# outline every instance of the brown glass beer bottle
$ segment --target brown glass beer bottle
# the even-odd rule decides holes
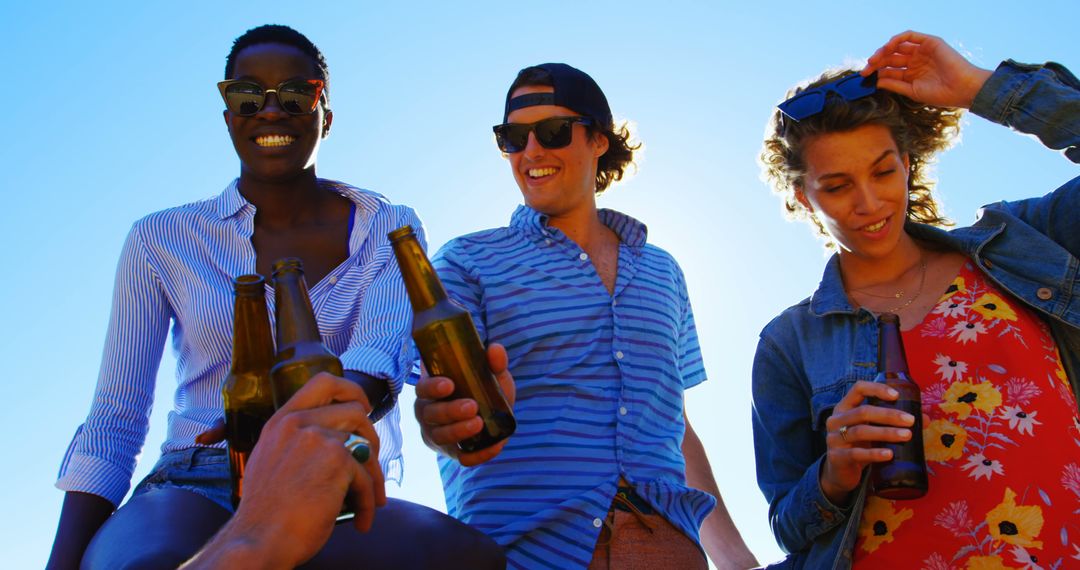
[[[878,370],[876,382],[883,383],[899,392],[899,398],[891,403],[871,398],[870,405],[900,410],[912,415],[916,419],[911,428],[912,438],[905,442],[892,443],[880,442],[875,446],[892,450],[893,458],[887,463],[876,463],[871,466],[871,483],[876,496],[888,499],[914,499],[924,496],[928,489],[928,479],[924,455],[920,387],[910,378],[900,331],[899,317],[891,313],[883,313],[878,318],[879,335]]]
[[[272,269],[275,298],[276,334],[277,351],[270,372],[271,383],[275,408],[280,408],[312,377],[321,372],[326,372],[344,378],[343,366],[339,358],[330,351],[322,342],[303,272],[301,260],[296,258],[284,258],[273,262]],[[357,461],[362,463],[368,459],[369,450],[365,439],[353,435],[345,444]],[[350,499],[347,497],[338,520],[353,516]]]
[[[304,277],[301,260],[294,258],[285,258],[275,261],[272,266],[273,282],[275,295],[276,334],[277,352],[270,373],[275,407],[279,408],[312,377],[320,372],[328,372],[339,377],[343,377],[343,367],[338,357],[328,350],[322,342]]]
[[[246,462],[259,437],[262,427],[274,412],[273,400],[269,374],[274,352],[265,297],[264,278],[260,275],[241,275],[234,280],[234,314],[233,347],[231,368],[223,387],[226,436],[230,460],[233,507],[237,507],[243,493],[243,479]]]
[[[486,448],[510,436],[516,430],[516,424],[510,407],[489,367],[485,349],[468,311],[450,300],[438,276],[419,243],[411,226],[405,226],[388,234],[395,253],[414,312],[412,335],[428,373],[433,376],[443,376],[452,379],[456,389],[448,399],[471,398],[478,403],[478,415],[483,421],[483,429],[476,435],[457,444],[462,451],[471,452]]]

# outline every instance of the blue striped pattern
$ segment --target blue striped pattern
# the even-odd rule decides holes
[[[511,568],[568,568],[588,566],[600,528],[595,522],[606,517],[620,475],[677,527],[697,541],[699,524],[716,503],[712,495],[686,487],[681,445],[684,429],[682,391],[706,379],[683,274],[669,254],[646,243],[646,228],[634,219],[614,211],[600,210],[600,219],[621,238],[615,294],[610,296],[580,247],[533,210],[520,205],[508,227],[471,234],[449,242],[433,260],[451,296],[470,310],[485,342],[503,343],[517,384],[516,416],[519,428],[498,457],[478,467],[466,468],[442,456],[439,460],[450,514],[489,534],[507,548]]]
[[[196,446],[193,439],[223,415],[222,386],[230,366],[232,335],[232,279],[237,275],[255,272],[256,254],[251,242],[256,208],[242,197],[234,180],[218,197],[154,213],[133,224],[119,261],[106,340],[96,391],[87,420],[78,429],[61,463],[57,488],[96,494],[118,505],[129,489],[135,464],[145,440],[158,367],[170,325],[177,364],[177,387],[162,453]],[[341,358],[344,367],[389,380],[393,393],[398,394],[414,359],[410,336],[411,310],[386,233],[406,223],[420,229],[420,222],[411,208],[391,204],[381,195],[337,182],[323,180],[356,204],[347,260],[311,288],[310,293],[324,343]],[[399,416],[396,406],[376,427],[381,440],[380,463],[388,479],[400,481],[402,470]],[[271,318],[273,314],[273,290],[267,287]]]

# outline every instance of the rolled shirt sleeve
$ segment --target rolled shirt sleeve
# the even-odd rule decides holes
[[[123,247],[116,275],[111,312],[97,385],[88,418],[78,429],[62,461],[56,486],[62,490],[83,492],[100,496],[118,506],[129,489],[137,455],[141,451],[148,430],[157,373],[172,313],[159,280],[152,266],[137,222],[130,232]]]

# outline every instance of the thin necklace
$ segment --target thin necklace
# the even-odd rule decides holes
[[[921,258],[920,279],[919,286],[914,295],[909,298],[906,302],[889,310],[890,313],[897,313],[912,304],[917,299],[918,299],[922,292],[924,287],[926,276],[926,270],[927,266],[925,258]]]
[[[907,301],[900,305],[886,311],[892,313],[897,313],[912,304],[915,300],[919,298],[923,290],[925,282],[927,265],[924,257],[920,255],[920,280],[919,285],[915,293]],[[896,294],[888,296],[872,294],[862,290],[852,290],[852,293],[887,299],[892,298],[899,299],[904,296],[904,291],[900,290]]]
[[[887,299],[902,299],[906,291],[904,289],[900,289],[895,293],[887,295],[882,295],[870,292],[866,290],[868,288],[864,288],[860,289],[852,289],[853,292],[872,297]],[[920,254],[920,261],[923,261],[923,256]],[[924,265],[923,269],[925,269],[925,262]]]

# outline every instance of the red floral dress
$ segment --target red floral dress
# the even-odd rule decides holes
[[[892,501],[869,496],[863,512],[854,554],[855,565],[863,568],[948,569],[1045,568],[1080,568],[1080,414],[1048,327],[1036,314],[1001,290],[967,262],[922,324],[902,334],[911,375],[921,387],[923,411],[931,421],[922,427],[929,476],[929,494],[917,500]]]

